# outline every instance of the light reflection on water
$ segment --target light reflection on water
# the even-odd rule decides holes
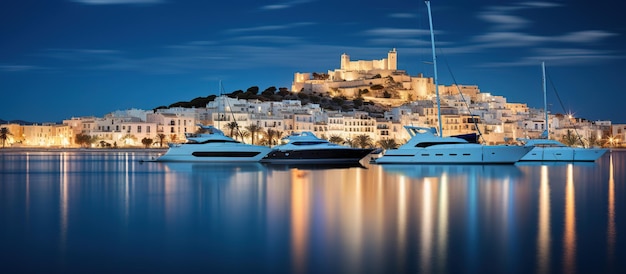
[[[626,197],[623,190],[626,153],[614,151],[595,163],[537,163],[495,166],[465,165],[371,165],[334,168],[315,166],[273,166],[258,164],[139,163],[153,155],[142,153],[0,153],[0,241],[7,243],[0,248],[0,253],[8,262],[8,269],[32,271],[85,271],[98,266],[104,271],[127,272],[145,271],[210,270],[217,272],[326,273],[445,273],[618,272],[626,269],[623,262],[611,259],[626,255],[618,224],[625,221]],[[115,263],[99,266],[102,257]],[[39,264],[25,264],[34,260]]]

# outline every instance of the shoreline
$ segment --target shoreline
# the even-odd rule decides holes
[[[81,153],[85,152],[87,153],[100,152],[105,153],[128,152],[153,152],[164,153],[169,149],[165,147],[163,148],[47,148],[25,147],[6,147],[4,148],[0,148],[0,153],[10,153],[33,152],[72,152]]]

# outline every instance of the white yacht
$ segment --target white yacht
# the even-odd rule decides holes
[[[413,126],[404,126],[411,137],[409,141],[405,144],[396,149],[387,150],[382,157],[378,158],[375,162],[378,164],[514,164],[532,149],[532,146],[508,146],[502,145],[488,146],[475,143],[471,143],[464,139],[456,137],[439,137],[434,128],[430,128]]]
[[[396,149],[387,150],[382,157],[378,158],[375,162],[379,164],[456,164],[511,164],[515,163],[528,152],[533,148],[530,146],[507,146],[503,145],[489,146],[469,142],[465,139],[456,137],[445,137],[441,134],[442,124],[439,93],[438,89],[437,74],[437,67],[432,19],[430,5],[429,1],[425,1],[428,9],[430,27],[432,50],[434,73],[434,81],[437,103],[439,127],[440,130],[438,135],[435,128],[411,126],[405,126],[411,138],[407,143]]]
[[[519,161],[557,161],[574,162],[578,161],[585,162],[591,162],[595,161],[603,155],[608,150],[604,148],[594,148],[572,147],[567,146],[558,141],[549,139],[517,139],[527,144],[535,147],[523,157]]]
[[[220,130],[212,126],[198,125],[203,132],[195,134],[186,133],[187,142],[183,144],[170,144],[167,152],[155,160],[162,162],[259,162],[263,157],[269,153],[271,149],[269,147],[245,144],[235,140],[227,136]]]
[[[298,134],[292,134],[283,138],[283,144],[274,147],[261,161],[265,163],[288,164],[336,164],[357,163],[363,158],[372,152],[373,149],[365,148],[354,148],[332,143],[326,140],[318,138],[311,132],[306,131]]]
[[[549,139],[549,120],[547,108],[547,92],[546,81],[545,62],[542,62],[542,82],[544,98],[544,111],[546,128],[539,139],[534,139],[518,138],[517,140],[525,144],[535,146],[532,150],[519,160],[522,161],[564,161],[573,162],[577,161],[586,162],[593,162],[602,156],[608,149],[598,148],[570,147],[556,140]]]

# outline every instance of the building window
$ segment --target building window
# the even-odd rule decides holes
[[[146,128],[146,132],[149,133],[150,133],[150,126],[147,126]]]

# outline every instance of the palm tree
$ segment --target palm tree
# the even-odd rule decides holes
[[[331,137],[330,135],[329,142],[339,144],[343,144],[345,140],[341,137],[337,135],[332,135]]]
[[[577,144],[579,141],[578,137],[573,134],[571,130],[568,129],[566,133],[566,135],[562,136],[562,141],[565,145],[569,146],[573,146]]]
[[[12,135],[9,130],[9,129],[5,127],[1,127],[3,128],[0,128],[0,138],[2,141],[2,146],[4,149],[6,141],[7,140],[9,135]]]
[[[356,136],[354,141],[356,145],[357,145],[361,148],[367,148],[372,147],[373,141],[371,137],[369,135],[365,134],[361,134]]]
[[[398,145],[395,140],[396,139],[382,139],[378,141],[377,144],[384,149],[394,149],[398,147]]]
[[[168,136],[164,135],[166,134],[161,133],[157,134],[157,138],[159,139],[159,147],[162,147],[163,143],[163,142],[166,138]]]
[[[272,147],[274,140],[276,132],[276,130],[270,128],[266,130],[267,135],[266,136],[267,144],[271,147]]]
[[[356,147],[357,143],[356,143],[355,139],[347,138],[344,141],[344,143],[351,147]]]
[[[251,124],[251,125],[245,127],[246,131],[250,133],[251,139],[253,145],[255,144],[255,140],[259,132],[262,132],[262,128],[259,126],[255,124]]]
[[[598,138],[596,134],[591,134],[589,138],[586,139],[587,143],[588,141],[588,146],[591,147],[601,146],[601,139]]]
[[[238,126],[237,122],[234,121],[232,122],[227,123],[224,127],[230,131],[229,137],[233,137],[234,131],[239,129],[239,124]],[[236,139],[236,136],[235,137]]]

